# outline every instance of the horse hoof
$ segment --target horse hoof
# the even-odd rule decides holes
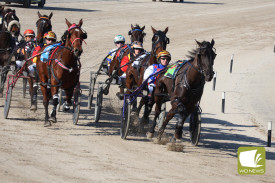
[[[45,121],[44,126],[44,127],[48,127],[51,126],[51,122],[49,121]]]
[[[49,120],[50,122],[55,123],[56,123],[56,118],[54,117],[50,117]]]
[[[152,139],[154,137],[154,133],[148,132],[147,131],[146,135],[148,139]]]
[[[182,137],[183,127],[176,127],[175,134],[174,135],[176,139],[181,139]]]
[[[124,95],[119,92],[117,92],[116,95],[120,100],[123,100],[124,99]]]
[[[63,109],[62,107],[63,111],[64,112],[68,112],[70,110],[70,106],[68,104],[67,106],[65,102],[63,105]]]
[[[30,110],[32,111],[36,111],[37,109],[37,105],[31,105]]]

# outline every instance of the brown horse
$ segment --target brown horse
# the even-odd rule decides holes
[[[146,33],[143,32],[145,28],[145,26],[144,26],[141,28],[137,23],[134,27],[131,23],[131,29],[128,33],[129,37],[130,35],[131,43],[135,42],[133,41],[138,41],[142,43],[143,43],[144,38],[146,34]]]
[[[51,20],[52,14],[53,16],[52,12],[48,17],[48,15],[44,15],[42,16],[38,10],[38,14],[37,12],[39,18],[36,23],[37,30],[37,34],[36,41],[38,45],[39,43],[42,48],[43,40],[43,35],[47,32],[52,30]],[[31,105],[30,110],[35,111],[37,110],[37,97],[38,83],[39,77],[38,79],[38,74],[36,69],[35,67],[35,71],[34,76],[29,77],[28,79],[29,87],[29,91],[31,98]],[[32,63],[31,59],[28,59],[32,56],[30,52],[25,54],[25,60],[27,61],[26,66],[28,66],[32,64]]]
[[[168,78],[164,76],[164,72],[160,74],[158,78],[156,83],[156,87],[154,97],[156,105],[155,110],[156,111],[152,127],[150,129],[147,135],[148,138],[152,138],[154,133],[154,129],[156,125],[156,121],[161,111],[161,105],[162,103],[170,100],[172,108],[168,113],[160,129],[159,128],[157,139],[160,140],[163,133],[168,123],[173,117],[177,112],[179,115],[179,119],[176,125],[175,134],[176,139],[182,139],[182,131],[184,122],[187,117],[198,108],[199,103],[202,96],[205,83],[205,81],[211,81],[213,77],[214,72],[213,71],[214,60],[216,56],[214,45],[214,40],[212,39],[211,43],[206,41],[200,42],[196,41],[199,47],[191,52],[189,56],[190,60],[181,67],[178,71],[173,79]],[[166,93],[166,97],[162,95]]]
[[[20,33],[20,26],[19,19],[16,14],[16,11],[9,8],[2,10],[3,23],[2,30],[4,30],[10,32],[11,35],[17,40]]]
[[[117,50],[108,70],[108,74],[111,79],[109,79],[106,87],[104,93],[106,95],[108,94],[111,81],[113,78],[117,78],[116,79],[124,73],[120,70],[120,63],[122,59],[130,53],[130,45],[125,45],[125,46]],[[130,35],[131,42],[138,41],[143,43],[144,38],[146,34],[146,33],[143,32],[145,28],[145,26],[144,26],[141,28],[137,23],[134,27],[131,23],[131,29],[128,33],[129,37]],[[122,94],[123,96],[124,91],[124,87],[120,87],[120,91]]]
[[[38,10],[38,14],[37,12],[39,18],[36,23],[37,31],[37,37],[36,35],[37,43],[41,44],[42,42],[43,44],[43,37],[45,33],[52,30],[51,17],[52,19],[53,14],[51,11],[50,15],[44,15],[42,16]]]
[[[83,23],[82,18],[78,24],[72,24],[65,18],[68,28],[62,37],[62,40],[65,46],[59,46],[52,52],[50,63],[46,63],[41,61],[39,55],[37,62],[37,67],[41,84],[41,90],[43,94],[43,102],[45,110],[45,121],[44,126],[46,127],[51,125],[51,122],[56,122],[56,108],[58,104],[58,91],[60,87],[65,90],[66,95],[65,100],[65,109],[69,109],[69,107],[72,103],[71,100],[73,93],[75,87],[79,81],[81,64],[80,61],[80,56],[83,51],[82,48],[82,44],[83,40],[87,38],[87,34],[81,27]],[[47,87],[51,87],[51,95],[53,98],[53,109],[49,118],[48,109],[50,95],[48,90],[47,92]],[[41,50],[42,53],[45,48],[44,46]]]
[[[151,53],[146,55],[143,59],[139,61],[139,65],[132,66],[132,64],[130,64],[127,70],[126,75],[126,83],[127,93],[130,94],[133,89],[141,85],[143,81],[143,76],[146,68],[153,64],[157,64],[157,59],[156,57],[159,52],[166,49],[167,44],[169,44],[169,39],[166,35],[168,31],[168,27],[163,31],[158,30],[158,31],[152,27],[153,34],[152,41],[152,48]],[[142,106],[146,103],[146,106],[145,111],[148,111],[148,106],[146,102],[148,102],[143,99],[142,99],[138,109],[137,112],[139,113],[140,110]],[[136,103],[134,103],[133,108],[133,110],[136,110]],[[150,120],[147,117],[146,121]]]

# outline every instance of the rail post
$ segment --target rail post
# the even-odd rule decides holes
[[[271,142],[272,128],[272,121],[268,122],[268,138],[267,147],[271,147]]]
[[[231,57],[230,68],[230,73],[232,73],[233,65],[233,61],[234,55],[233,53]]]
[[[222,95],[222,110],[221,110],[223,114],[225,110],[225,92],[223,92]]]
[[[217,72],[215,72],[213,80],[213,91],[215,91],[216,82]]]

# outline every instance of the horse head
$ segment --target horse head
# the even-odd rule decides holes
[[[128,33],[129,37],[130,35],[131,43],[135,42],[133,41],[138,41],[142,43],[143,43],[143,40],[146,34],[146,33],[143,32],[145,28],[145,27],[144,25],[141,29],[140,27],[137,23],[134,27],[131,23],[131,29]]]
[[[83,51],[82,46],[82,42],[87,38],[87,34],[81,27],[83,23],[82,19],[80,20],[78,24],[73,23],[72,25],[65,17],[66,23],[68,26],[68,30],[64,33],[63,38],[62,38],[65,43],[65,46],[71,48],[73,53],[75,57],[79,57]]]
[[[166,34],[168,31],[168,27],[163,31],[158,30],[158,31],[152,27],[151,27],[153,32],[152,43],[152,53],[153,51],[154,55],[156,55],[161,51],[166,49],[167,44],[171,43],[170,42],[169,38],[166,35]]]
[[[16,15],[16,11],[9,8],[2,11],[4,12],[2,12],[4,23],[7,29],[11,34],[12,36],[17,38],[19,36],[20,32],[20,26],[19,19]]]
[[[51,20],[53,13],[50,13],[49,17],[48,15],[44,15],[42,16],[38,10],[38,16],[39,18],[36,23],[37,31],[37,41],[38,43],[42,43],[43,41],[43,37],[45,33],[52,30]]]
[[[205,77],[205,81],[211,81],[213,77],[214,73],[213,68],[214,62],[215,56],[216,58],[215,48],[213,47],[215,43],[214,39],[212,39],[211,43],[207,41],[199,42],[196,40],[197,43],[199,47],[198,50],[197,54],[198,58],[198,64],[201,72],[204,76]]]

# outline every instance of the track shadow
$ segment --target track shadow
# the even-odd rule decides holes
[[[62,11],[66,11],[73,12],[71,11],[78,12],[96,12],[101,10],[92,10],[88,9],[72,8],[56,7],[50,6],[52,7],[49,7],[45,5],[44,8],[40,8],[36,5],[33,5],[27,9],[42,10],[51,10]],[[6,4],[3,6],[9,7],[24,8],[22,5],[18,4]]]
[[[208,4],[219,5],[223,5],[226,3],[220,3],[206,2],[197,2],[189,1],[179,2],[179,0],[176,1],[178,2],[173,2],[173,0],[169,0],[171,1],[163,1],[161,2],[170,3],[185,4]]]
[[[202,118],[201,138],[198,146],[201,147],[212,149],[218,149],[225,152],[229,155],[234,156],[236,157],[237,155],[238,148],[242,146],[252,146],[249,144],[258,144],[255,146],[266,146],[267,142],[263,140],[253,136],[242,135],[241,132],[245,130],[241,128],[251,129],[257,127],[254,125],[238,125],[231,123],[227,121],[211,118]],[[275,160],[275,153],[271,152],[267,152],[266,156],[266,160],[267,159]],[[217,127],[203,127],[204,122],[205,123],[213,124],[217,124]],[[274,146],[275,142],[271,145]]]

